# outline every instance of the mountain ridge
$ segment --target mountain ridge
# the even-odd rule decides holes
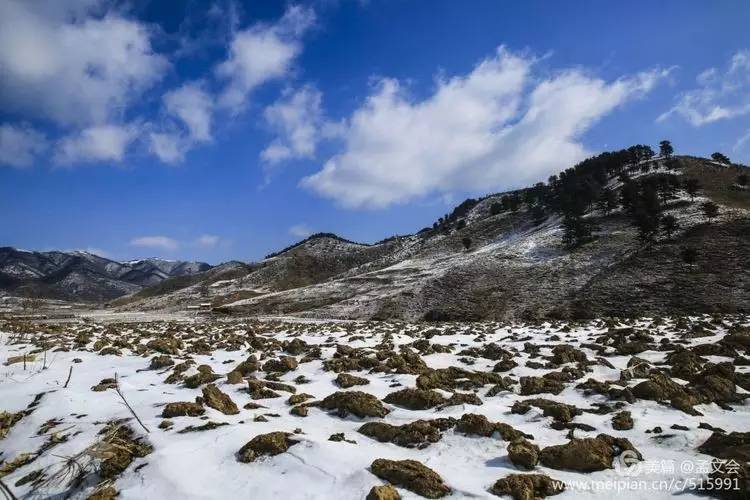
[[[738,174],[749,172],[746,166],[720,164],[708,159],[686,156],[665,157],[643,156],[648,147],[638,146],[629,149],[598,155],[531,187],[467,199],[430,226],[408,235],[393,236],[373,243],[358,243],[332,233],[316,233],[254,263],[230,262],[177,276],[162,277],[157,283],[130,289],[111,299],[112,308],[129,311],[147,310],[180,311],[198,303],[210,302],[215,312],[230,315],[296,315],[316,318],[432,320],[501,320],[584,317],[595,311],[601,315],[632,315],[653,313],[750,310],[750,276],[746,262],[750,253],[745,235],[750,233],[750,191],[734,182]],[[688,263],[681,257],[686,245],[700,249],[697,263]],[[715,201],[719,215],[712,221],[705,219],[704,205]],[[665,236],[663,224],[668,218],[676,226]],[[653,221],[645,209],[654,204],[659,206]],[[687,187],[693,179],[700,188]],[[668,283],[681,283],[676,291]],[[616,298],[629,297],[629,303]]]
[[[55,251],[41,252],[17,249],[13,247],[0,247],[0,289],[10,294],[28,297],[56,299],[83,302],[101,302],[134,292],[173,277],[190,275],[210,269],[211,265],[201,262],[173,261],[153,258],[127,262],[119,262],[84,251]]]

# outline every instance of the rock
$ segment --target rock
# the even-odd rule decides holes
[[[210,366],[206,365],[201,365],[197,367],[198,373],[189,377],[185,378],[184,383],[187,388],[197,388],[204,384],[211,383],[222,377],[214,373]]]
[[[177,355],[184,345],[182,341],[174,337],[161,337],[150,341],[146,345],[148,348],[163,354],[172,355]]]
[[[374,486],[367,495],[366,500],[401,500],[401,497],[397,490],[391,485],[381,485],[377,486]]]
[[[403,447],[412,448],[414,447],[423,448],[440,440],[442,436],[441,431],[445,430],[456,423],[450,419],[438,419],[436,420],[419,420],[399,426],[395,426],[382,422],[369,422],[361,426],[358,430],[359,433],[381,442],[390,442]]]
[[[370,465],[370,471],[378,477],[398,486],[402,487],[426,498],[440,498],[451,493],[451,490],[437,473],[415,460],[397,460],[377,459]]]
[[[667,376],[658,372],[654,372],[649,375],[649,379],[638,384],[632,388],[632,393],[636,398],[658,401],[670,401],[672,406],[689,414],[696,415],[698,412],[691,407],[699,402],[697,398]]]
[[[264,382],[267,387],[273,390],[279,391],[288,392],[292,394],[296,393],[296,389],[293,385],[287,384],[273,380],[266,380]]]
[[[722,459],[750,462],[750,432],[733,432],[726,434],[719,432],[715,432],[702,444],[698,447],[698,451]]]
[[[196,426],[194,425],[190,425],[178,431],[178,434],[182,434],[194,432],[200,432],[205,431],[212,430],[216,428],[228,425],[230,424],[226,422],[217,422],[209,421],[204,424]]]
[[[290,396],[287,400],[287,404],[292,405],[296,405],[315,398],[312,395],[304,393],[299,394],[294,394]]]
[[[301,404],[302,405],[298,405],[291,408],[289,413],[296,416],[303,417],[307,417],[309,412],[308,406]]]
[[[706,359],[689,350],[681,349],[668,354],[665,360],[671,367],[670,372],[672,376],[687,380],[691,380],[695,375],[699,373]]]
[[[489,491],[498,496],[510,496],[517,500],[533,500],[555,495],[565,490],[565,486],[563,482],[555,480],[543,474],[512,474],[496,481]]]
[[[499,373],[506,372],[518,366],[517,362],[512,359],[504,359],[495,364],[493,368],[493,372]]]
[[[515,429],[510,425],[503,423],[489,421],[486,416],[470,413],[462,415],[456,426],[456,432],[468,435],[476,435],[486,437],[490,437],[497,431],[505,441],[510,441],[523,438],[531,438],[533,437]]]
[[[263,370],[266,372],[279,372],[284,373],[295,370],[298,366],[298,362],[294,357],[288,356],[283,356],[278,359],[273,359],[266,361],[263,365]]]
[[[454,392],[441,406],[441,408],[452,406],[464,405],[466,404],[478,406],[483,405],[482,400],[474,393],[462,393]]]
[[[248,390],[252,399],[256,400],[263,399],[268,399],[281,397],[278,393],[266,387],[266,383],[262,381],[255,379],[250,379],[247,381],[248,385]]]
[[[416,388],[407,388],[389,394],[384,398],[384,402],[412,410],[425,410],[442,404],[446,402],[445,398],[441,394],[436,391]]]
[[[613,429],[618,430],[629,430],[633,428],[634,424],[630,411],[621,411],[612,417],[612,425]]]
[[[238,461],[245,463],[252,462],[262,456],[273,456],[285,452],[292,446],[299,442],[291,438],[293,434],[285,432],[270,432],[272,433],[262,434],[255,437],[247,443],[238,451],[237,456]]]
[[[92,387],[91,390],[95,392],[101,392],[105,391],[109,389],[115,389],[117,386],[117,380],[113,378],[106,378],[101,380],[98,384]]]
[[[570,363],[575,363],[579,362],[584,363],[588,361],[586,353],[581,350],[568,345],[557,345],[552,350],[552,356],[551,360],[554,364],[559,365]]]
[[[527,376],[527,377],[520,377],[520,395],[529,395],[545,393],[559,394],[564,388],[564,384],[560,381],[542,377]]]
[[[284,351],[292,355],[297,355],[301,354],[307,350],[309,346],[306,342],[298,338],[295,338],[289,342],[285,342],[284,347],[283,346]]]
[[[342,388],[348,388],[359,385],[366,385],[370,383],[368,379],[361,377],[359,377],[345,373],[339,373],[334,382],[337,385]]]
[[[174,423],[170,420],[166,419],[161,421],[158,427],[159,428],[163,430],[168,430],[173,427]]]
[[[582,472],[590,472],[608,469],[612,468],[612,460],[626,450],[632,452],[639,461],[643,458],[627,439],[621,438],[614,438],[603,433],[594,438],[572,439],[567,444],[546,447],[541,450],[539,458],[542,465],[556,469],[570,470]]]
[[[226,415],[234,415],[239,413],[239,410],[237,406],[228,395],[224,393],[213,384],[209,384],[202,389],[203,398],[205,405],[215,409]]]
[[[205,410],[200,403],[190,402],[174,402],[172,403],[167,403],[164,408],[161,416],[164,418],[170,418],[182,416],[187,416],[196,417],[204,414]]]
[[[538,446],[522,438],[513,441],[508,445],[507,449],[509,460],[517,467],[531,470],[536,466],[539,460],[539,454],[540,450]]]
[[[259,366],[258,360],[255,356],[251,355],[248,359],[238,364],[232,371],[238,373],[244,377],[250,376],[251,375],[258,370]]]
[[[240,384],[244,382],[244,378],[242,374],[240,372],[236,371],[232,371],[227,374],[227,383],[230,384],[234,385],[236,384]]]
[[[175,363],[171,357],[167,355],[160,355],[152,358],[148,368],[151,370],[156,370],[166,368],[174,365]]]
[[[441,389],[452,391],[459,389],[462,390],[470,390],[483,387],[488,384],[499,384],[503,382],[503,378],[499,373],[485,372],[475,372],[456,367],[448,367],[448,368],[429,370],[417,376],[416,385],[419,389]]]
[[[336,410],[338,415],[343,418],[351,414],[360,418],[371,417],[383,417],[389,413],[378,398],[370,394],[359,391],[339,391],[328,396],[321,401],[319,405],[321,408],[329,410]]]
[[[537,407],[543,411],[543,416],[547,417],[551,417],[557,422],[567,423],[573,420],[574,416],[579,415],[583,412],[575,406],[541,398],[534,398],[515,402],[511,408],[511,413],[518,414],[525,414],[533,407]]]

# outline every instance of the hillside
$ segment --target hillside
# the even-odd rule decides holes
[[[55,299],[83,302],[101,302],[139,291],[145,287],[156,285],[167,279],[174,277],[186,277],[211,268],[208,264],[199,262],[169,261],[158,259],[146,259],[121,263],[85,252],[38,252],[24,251],[9,247],[0,247],[0,291],[16,296]]]
[[[750,249],[747,242],[750,193],[733,181],[746,167],[721,165],[709,160],[691,157],[657,158],[628,162],[629,152],[602,154],[560,174],[552,184],[466,201],[430,227],[415,234],[391,238],[374,244],[358,244],[330,234],[316,235],[267,258],[242,275],[220,281],[200,278],[172,293],[151,293],[139,300],[127,300],[126,309],[178,310],[198,300],[210,300],[218,312],[231,315],[289,314],[320,318],[435,320],[505,320],[552,317],[585,317],[593,315],[628,315],[750,310]],[[643,230],[648,224],[636,207],[622,205],[629,189],[636,186],[642,199],[650,187],[658,185],[660,201],[655,229]],[[571,221],[592,231],[580,244],[564,245],[565,226]],[[712,199],[719,207],[719,215],[708,223],[701,205]],[[678,226],[668,238],[658,223],[670,215]],[[686,264],[681,255],[686,246],[697,250],[696,262]],[[690,196],[685,180],[695,179],[701,187]],[[613,200],[609,208],[598,202],[608,192]],[[667,181],[675,185],[661,192]]]

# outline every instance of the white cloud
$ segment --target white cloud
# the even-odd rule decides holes
[[[69,165],[75,163],[103,161],[119,162],[123,160],[128,146],[137,137],[138,133],[135,126],[129,125],[124,126],[112,125],[100,125],[84,129],[77,133],[64,138],[58,142],[55,157],[57,163]]]
[[[584,158],[588,153],[579,138],[599,119],[620,105],[651,90],[668,71],[650,71],[608,82],[576,69],[564,71],[542,81],[531,77],[535,59],[512,53],[501,46],[495,55],[482,61],[467,75],[438,80],[435,93],[421,101],[411,99],[398,80],[382,79],[363,105],[352,114],[343,130],[344,150],[330,158],[320,171],[302,180],[302,185],[347,207],[381,208],[433,193],[441,194],[464,191],[488,191],[537,181]]]
[[[209,248],[215,247],[220,241],[219,237],[214,235],[204,234],[199,237],[196,241],[197,245],[202,247]]]
[[[105,13],[104,2],[91,0],[66,2],[42,1],[0,0],[0,105],[7,111],[51,120],[59,124],[84,126],[106,123],[121,116],[124,108],[145,90],[161,78],[168,65],[164,57],[155,53],[151,46],[149,29],[143,24],[121,17],[115,13]]]
[[[186,148],[181,137],[175,133],[151,133],[149,136],[149,148],[150,152],[157,156],[162,162],[170,164],[175,164],[182,161],[186,152]]]
[[[166,93],[163,98],[167,112],[181,120],[187,128],[191,139],[201,142],[211,140],[211,126],[213,106],[213,98],[202,87],[199,82],[191,82],[183,85],[177,89]]]
[[[308,227],[307,225],[303,224],[299,224],[289,227],[289,233],[294,236],[301,238],[305,238],[313,234],[313,230]]]
[[[36,131],[28,126],[20,126],[9,124],[2,124],[0,127],[0,165],[8,165],[14,167],[26,167],[31,165],[34,161],[36,156],[45,151],[48,145],[45,136],[41,133]]]
[[[717,68],[710,68],[700,73],[696,79],[699,86],[694,89],[681,93],[675,106],[658,117],[658,121],[666,120],[673,115],[677,115],[696,127],[722,120],[750,114],[750,50],[743,50],[735,53],[730,60],[729,66],[725,73],[721,73]]]
[[[302,49],[298,39],[314,22],[315,18],[314,12],[310,9],[298,6],[291,6],[276,24],[260,24],[235,33],[229,48],[229,58],[217,67],[216,71],[218,76],[227,81],[227,85],[219,97],[219,105],[236,113],[244,108],[249,93],[257,87],[271,80],[281,78],[289,72],[293,61]]]
[[[171,238],[164,236],[143,236],[135,238],[130,241],[130,245],[134,246],[159,249],[167,251],[173,251],[179,249],[179,242]]]
[[[310,85],[293,92],[286,92],[282,98],[265,109],[264,115],[267,122],[280,136],[261,152],[261,158],[268,163],[273,164],[293,158],[314,158],[317,143],[320,139],[323,126],[321,108],[321,93]]]
[[[200,143],[205,143],[212,140],[212,124],[214,108],[214,97],[204,89],[202,82],[188,82],[176,89],[168,92],[163,96],[164,108],[167,116],[178,120],[184,127],[183,131],[180,126],[167,119],[159,125],[166,131],[152,132],[148,135],[149,148],[150,152],[158,157],[160,161],[169,164],[176,164],[183,161],[186,153]]]

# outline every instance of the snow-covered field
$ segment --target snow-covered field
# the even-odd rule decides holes
[[[497,498],[489,491],[496,481],[511,474],[543,474],[566,485],[556,498],[668,498],[679,492],[690,498],[702,493],[690,489],[705,483],[713,457],[697,449],[713,434],[727,437],[719,455],[747,458],[750,435],[735,434],[750,430],[750,408],[744,400],[750,388],[750,322],[743,316],[627,321],[601,320],[584,324],[418,324],[294,321],[101,323],[34,325],[0,323],[0,467],[0,479],[19,498],[85,498],[95,492],[99,498],[143,499],[147,498],[364,499],[373,486],[393,482],[402,498],[445,494],[451,498]],[[440,491],[419,489],[425,478],[372,473],[371,463],[379,458],[418,461],[443,478]],[[381,442],[358,431],[367,421],[401,425],[428,419],[426,434],[407,427],[398,443]],[[529,471],[509,457],[510,431],[538,448],[539,462]],[[249,462],[237,452],[254,437],[278,431],[289,433],[281,447],[259,447]],[[626,439],[644,459],[629,467],[622,465],[623,441],[597,448],[599,434]],[[547,446],[581,443],[574,464]],[[162,417],[176,408],[166,403],[195,401],[190,410],[201,415]],[[341,372],[365,379],[366,384],[342,388],[335,381]],[[399,429],[379,428],[379,440],[398,435]],[[387,395],[408,388],[420,388],[397,397]],[[624,412],[630,412],[633,428],[628,428]],[[205,430],[181,431],[211,423]],[[626,425],[612,426],[615,415]],[[340,390],[348,393],[325,399]]]

